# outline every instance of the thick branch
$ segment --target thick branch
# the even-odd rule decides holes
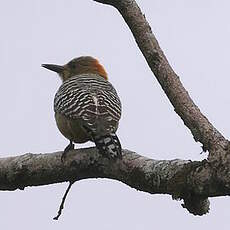
[[[211,161],[194,162],[181,160],[154,160],[146,158],[128,150],[123,150],[123,159],[114,161],[106,159],[98,154],[96,148],[91,148],[71,151],[63,164],[61,160],[61,152],[46,154],[26,154],[21,156],[5,158],[0,159],[0,190],[10,190],[23,189],[28,186],[36,186],[62,182],[67,181],[76,181],[89,178],[108,178],[118,180],[136,189],[153,194],[170,194],[174,198],[179,198],[184,200],[183,207],[187,208],[193,214],[201,215],[207,212],[209,207],[208,197],[230,195],[230,148],[227,141],[215,128],[201,112],[192,100],[180,81],[178,76],[173,71],[158,44],[145,17],[134,0],[93,0],[95,1],[115,6],[122,15],[132,32],[140,49],[149,65],[175,109],[186,125],[191,131],[196,141],[202,142],[204,150],[210,150],[212,156],[219,155],[218,160],[214,161],[216,157]]]
[[[111,5],[118,9],[132,32],[135,39],[148,64],[173,106],[176,112],[181,118],[192,133],[195,140],[201,142],[205,151],[207,150],[215,152],[217,148],[225,148],[228,143],[218,130],[214,127],[202,113],[192,100],[188,93],[183,86],[179,78],[169,64],[155,37],[152,32],[150,26],[146,20],[145,15],[143,15],[135,0],[95,0],[93,1]]]
[[[75,181],[90,178],[108,178],[118,180],[136,189],[153,194],[169,194],[176,198],[182,198],[185,202],[184,206],[194,213],[198,215],[200,211],[194,211],[195,207],[190,206],[196,204],[190,200],[199,200],[196,205],[205,201],[207,197],[229,195],[230,189],[226,186],[218,179],[217,174],[219,169],[213,169],[211,164],[206,161],[199,162],[195,162],[180,160],[153,160],[139,155],[128,150],[123,150],[123,160],[109,160],[100,156],[95,148],[88,148],[86,149],[74,150],[68,154],[67,158],[63,165],[61,161],[61,152],[46,154],[27,154],[20,156],[5,158],[0,158],[0,190],[8,190],[23,189],[28,186],[36,186],[62,182],[67,181]]]

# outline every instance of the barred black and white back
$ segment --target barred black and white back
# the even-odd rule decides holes
[[[77,119],[81,121],[81,125],[89,135],[91,140],[95,142],[96,146],[101,154],[106,155],[113,158],[117,157],[121,158],[121,145],[119,140],[115,133],[116,132],[121,115],[121,102],[113,86],[106,80],[99,75],[95,74],[81,74],[70,78],[65,81],[64,82],[56,93],[54,101],[54,110],[72,120]]]

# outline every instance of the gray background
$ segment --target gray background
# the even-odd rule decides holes
[[[123,19],[114,8],[96,3],[90,0],[66,0],[58,1],[34,0],[2,1],[0,9],[0,54],[1,72],[0,97],[1,111],[0,116],[1,138],[0,153],[1,157],[23,154],[28,152],[41,153],[61,150],[69,143],[57,130],[53,115],[53,97],[61,82],[57,75],[40,67],[41,63],[53,63],[64,64],[72,58],[83,55],[91,55],[97,57],[109,73],[109,78],[118,91],[123,104],[123,113],[118,134],[124,147],[154,159],[170,159],[177,158],[198,160],[205,158],[207,154],[200,155],[201,149],[199,143],[195,143],[189,131],[175,112],[147,65]],[[212,198],[210,214],[202,217],[195,217],[179,206],[181,202],[173,201],[169,195],[152,195],[134,190],[119,182],[105,179],[94,179],[76,182],[69,195],[63,215],[57,223],[51,219],[56,215],[60,201],[67,185],[66,183],[39,187],[26,188],[25,191],[0,192],[0,217],[1,229],[66,229],[154,229],[185,229],[218,228],[229,229],[229,211],[230,201],[228,197]],[[169,61],[194,100],[215,126],[228,138],[230,128],[229,115],[230,111],[229,80],[229,56],[230,50],[229,1],[205,0],[186,1],[182,0],[138,0],[140,5]]]

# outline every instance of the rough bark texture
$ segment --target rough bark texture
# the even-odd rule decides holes
[[[10,190],[23,189],[28,186],[36,186],[49,184],[68,181],[76,181],[89,178],[109,178],[118,180],[136,189],[154,194],[158,193],[169,194],[175,199],[184,199],[184,206],[192,213],[200,215],[206,213],[209,208],[207,197],[225,195],[229,195],[230,190],[222,186],[218,186],[216,174],[213,174],[212,166],[207,161],[197,162],[186,161],[177,159],[173,160],[155,160],[144,157],[128,150],[123,150],[123,159],[114,161],[104,158],[98,154],[96,148],[88,148],[76,150],[71,151],[63,164],[61,161],[61,152],[46,154],[33,154],[29,153],[21,156],[5,158],[0,159],[0,190]]]
[[[219,144],[223,147],[227,145],[225,138],[222,135],[208,120],[201,112],[197,106],[196,106],[183,86],[179,78],[170,66],[153,33],[150,26],[146,20],[145,15],[141,11],[137,4],[134,0],[104,0],[94,0],[97,2],[112,5],[120,12],[132,32],[135,39],[149,66],[163,89],[174,108],[176,113],[180,116],[184,123],[191,131],[195,140],[202,143],[204,151],[214,149],[216,149],[216,145]]]
[[[209,151],[209,155],[208,159],[201,162],[184,161],[177,159],[169,161],[167,160],[155,160],[144,157],[128,150],[123,150],[124,156],[122,160],[112,161],[99,156],[95,148],[76,150],[69,154],[64,164],[60,160],[62,152],[46,154],[27,154],[20,156],[0,159],[0,190],[9,190],[22,189],[27,186],[35,186],[91,178],[109,178],[118,180],[136,189],[154,194],[170,194],[175,199],[183,199],[184,203],[182,206],[195,215],[202,215],[208,212],[209,208],[209,204],[208,197],[230,195],[230,148],[229,141],[223,137],[221,133],[213,126],[194,103],[180,81],[178,77],[170,66],[155,37],[152,33],[151,29],[140,9],[134,0],[94,0],[94,1],[114,6],[121,14],[134,35],[136,41],[148,64],[173,106],[176,113],[180,116],[184,123],[190,130],[195,140],[202,143],[204,151]]]
[[[208,120],[201,112],[192,100],[177,75],[173,70],[168,62],[155,37],[152,32],[151,28],[146,19],[144,13],[143,15],[135,0],[94,0],[94,1],[114,6],[120,13],[129,27],[136,41],[148,64],[161,86],[173,106],[175,111],[180,117],[184,123],[190,130],[195,140],[201,142],[203,146],[203,150],[209,152],[208,161],[212,168],[203,169],[204,173],[204,182],[209,169],[214,176],[213,182],[224,190],[229,190],[230,186],[230,171],[229,142]],[[190,207],[191,202],[195,205],[196,202],[199,207],[202,203],[206,205],[209,203],[203,203],[195,192],[190,199],[186,201],[184,206],[190,211],[194,209]],[[199,188],[199,183],[197,185]]]

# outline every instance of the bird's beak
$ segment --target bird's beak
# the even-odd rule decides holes
[[[50,64],[42,64],[42,68],[43,67],[52,71],[57,72],[55,73],[59,73],[63,72],[64,68],[64,67],[60,65]]]

